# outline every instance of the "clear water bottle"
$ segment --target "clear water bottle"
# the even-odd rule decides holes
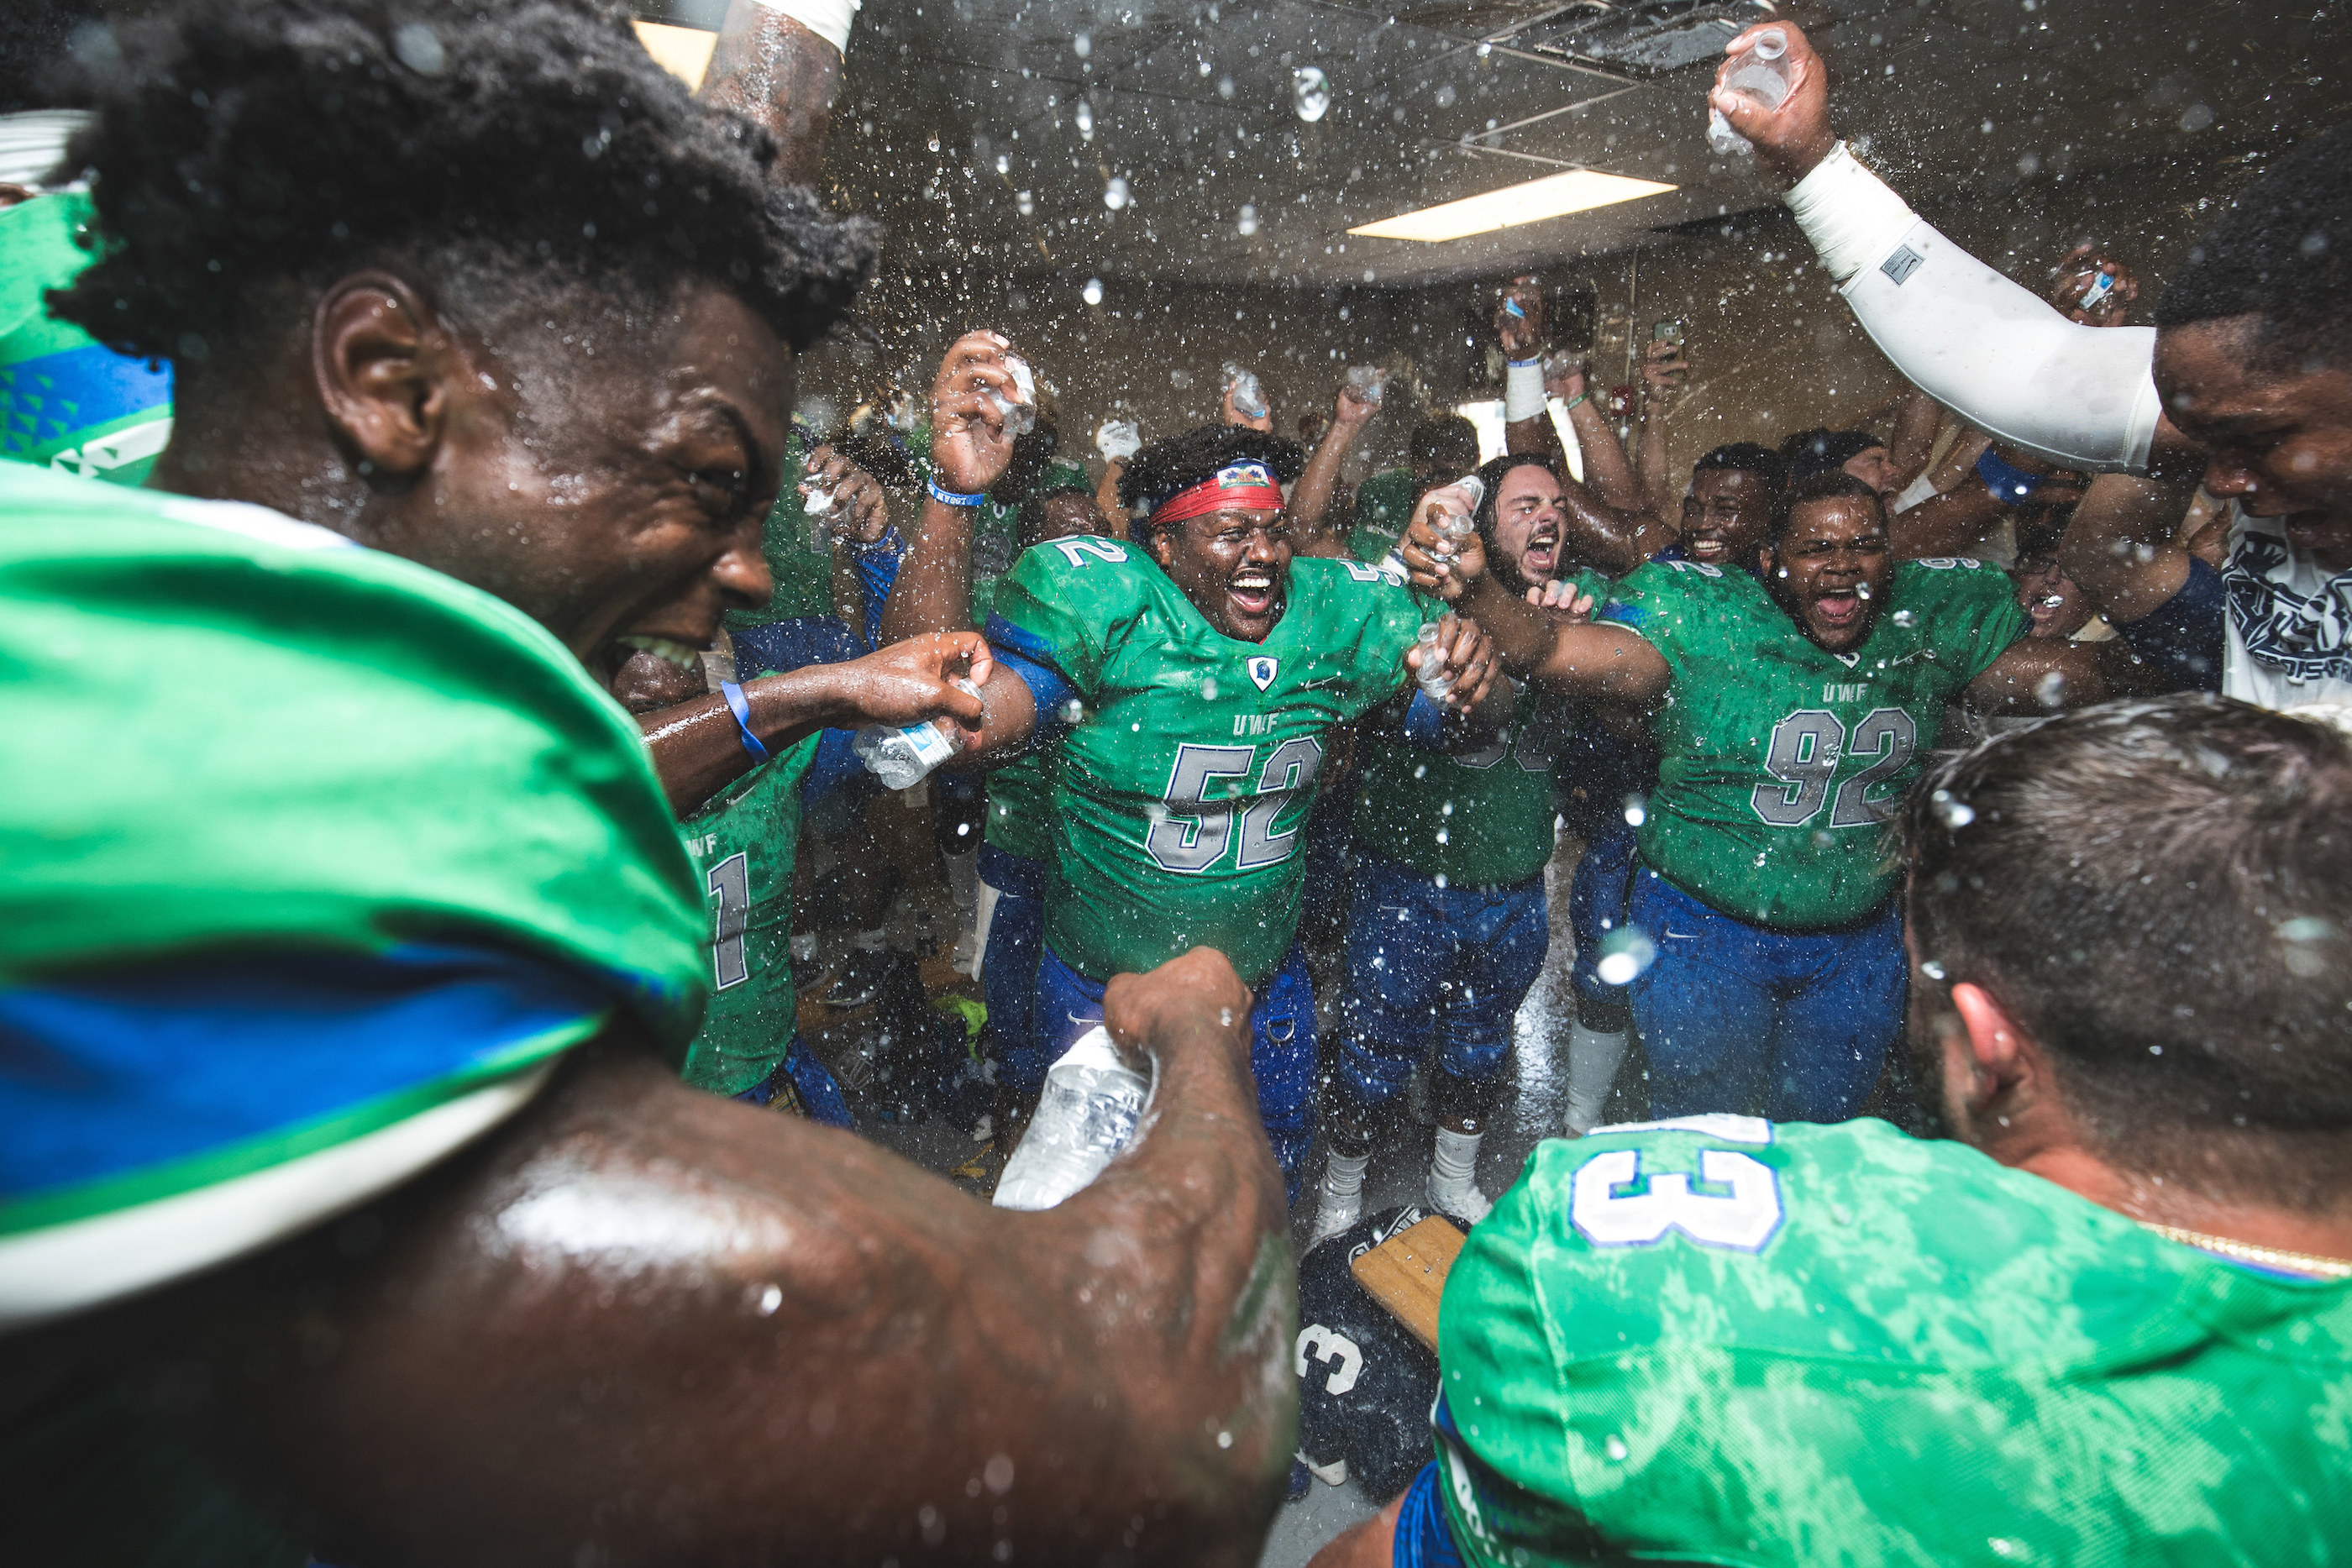
[[[838,500],[835,491],[813,476],[803,476],[797,485],[808,527],[809,548],[813,553],[830,554],[834,543],[833,517]]]
[[[1786,58],[1788,37],[1780,28],[1769,28],[1759,34],[1748,47],[1736,57],[1723,84],[1727,89],[1747,95],[1768,110],[1776,109],[1790,91],[1790,65]],[[1752,152],[1752,143],[1736,131],[1718,110],[1710,108],[1709,145],[1719,155]]]
[[[1386,372],[1374,366],[1351,366],[1347,372],[1346,381],[1348,388],[1356,401],[1379,406],[1383,401]]]
[[[1255,373],[1230,362],[1224,368],[1225,380],[1231,391],[1234,409],[1245,419],[1257,419],[1266,417],[1271,407]]]
[[[929,721],[903,727],[877,725],[861,727],[853,737],[853,751],[886,788],[895,790],[908,789],[957,753],[960,745]],[[977,697],[980,690],[968,680],[959,676],[950,684]]]
[[[1097,433],[1097,447],[1108,460],[1124,461],[1132,459],[1139,451],[1141,444],[1139,425],[1135,422],[1128,420],[1110,420],[1101,424]]]
[[[1003,361],[1003,367],[1014,383],[1014,396],[1009,399],[992,387],[984,394],[1002,416],[1005,436],[1015,439],[1033,428],[1036,422],[1035,384],[1034,374],[1026,361],[1018,355],[1007,354]]]
[[[1417,634],[1416,643],[1422,656],[1416,670],[1416,680],[1421,691],[1433,702],[1441,702],[1453,691],[1454,680],[1441,643],[1442,632],[1439,623],[1430,622],[1421,626]]]
[[[1003,1171],[993,1199],[996,1207],[1037,1211],[1054,1207],[1090,1184],[1119,1152],[1131,1143],[1149,1096],[1150,1081],[1126,1065],[1113,1047],[1107,1030],[1098,1025],[1084,1033],[1048,1071],[1041,1103],[1020,1145]]]
[[[1443,508],[1432,521],[1439,538],[1433,553],[1443,559],[1458,553],[1458,543],[1475,530],[1474,516],[1484,498],[1484,483],[1475,474],[1465,476],[1444,489],[1460,497],[1460,507]],[[1402,539],[1388,552],[1377,569],[1398,582],[1408,581],[1410,571],[1401,554]]]

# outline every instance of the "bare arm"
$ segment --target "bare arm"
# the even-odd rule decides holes
[[[1660,517],[1667,516],[1672,494],[1666,450],[1667,415],[1685,387],[1690,371],[1681,342],[1654,340],[1646,349],[1643,367],[1644,392],[1636,459],[1640,508]]]
[[[1972,481],[1949,491],[1931,497],[1889,517],[1889,538],[1893,555],[1901,559],[1981,555],[1986,539],[2000,521],[2004,509],[1983,483]]]
[[[1152,1119],[1134,1149],[1060,1208],[1031,1216],[992,1208],[855,1135],[695,1092],[619,1034],[583,1050],[530,1110],[358,1219],[110,1317],[79,1348],[99,1365],[169,1367],[187,1394],[173,1415],[278,1503],[334,1561],[491,1564],[864,1562],[940,1554],[1034,1563],[1102,1559],[1250,1564],[1280,1492],[1296,1430],[1289,1339],[1295,1306],[1281,1182],[1260,1130],[1247,1063],[1249,996],[1221,956],[1200,949],[1147,977],[1113,979],[1105,1015],[1116,1037],[1156,1063]]]
[[[815,186],[820,183],[823,152],[843,65],[842,52],[798,22],[750,0],[732,0],[698,96],[703,101],[740,113],[771,131],[780,150],[771,175],[778,183]]]
[[[1547,393],[1571,404],[1567,414],[1579,444],[1585,484],[1602,503],[1622,512],[1639,513],[1645,506],[1642,486],[1603,406],[1603,400],[1591,396],[1591,376],[1582,364],[1547,382]],[[1552,429],[1548,411],[1540,422],[1548,433]]]
[[[1127,460],[1120,458],[1107,459],[1102,479],[1096,493],[1097,506],[1104,517],[1110,522],[1117,538],[1129,538],[1129,518],[1127,511],[1118,500],[1118,485],[1127,466]]]
[[[2162,684],[2154,671],[2136,659],[2128,644],[2119,638],[2095,643],[2028,638],[2015,643],[1963,691],[1964,701],[1980,713],[2035,716],[2097,704],[2121,696],[2148,693]]]
[[[906,726],[947,716],[968,726],[982,722],[982,703],[947,682],[969,671],[986,681],[990,664],[986,643],[975,632],[925,635],[847,663],[814,664],[753,680],[741,685],[752,731],[771,754],[782,751],[817,729],[878,723]],[[724,697],[715,694],[638,716],[672,811],[683,821],[755,764]]]
[[[2098,612],[2118,626],[2141,619],[2179,592],[2189,580],[2190,554],[2175,541],[2178,528],[2194,496],[2193,481],[2141,479],[2120,475],[2096,476],[2074,513],[2059,549],[2060,569],[2079,585]]]
[[[1909,387],[1901,394],[1889,455],[1906,486],[1927,470],[1944,413],[1940,405],[1918,388]]]
[[[932,389],[931,466],[939,486],[958,494],[980,495],[1003,474],[1010,461],[1013,441],[987,392],[1010,392],[1014,383],[1002,362],[1011,345],[999,334],[983,330],[966,334],[948,350]],[[879,632],[885,644],[922,633],[970,629],[973,507],[953,506],[927,494],[909,546],[884,609]]]
[[[1405,1494],[1400,1494],[1370,1519],[1333,1539],[1318,1551],[1307,1568],[1391,1568],[1394,1556],[1395,1533]]]
[[[1344,461],[1381,404],[1356,398],[1352,387],[1345,387],[1335,400],[1333,417],[1294,487],[1288,509],[1296,549],[1302,554],[1341,556],[1348,554],[1337,529],[1326,528],[1329,502]]]
[[[1584,561],[1612,576],[1622,576],[1675,540],[1677,531],[1655,513],[1612,507],[1581,485],[1562,476],[1563,542],[1567,558]]]

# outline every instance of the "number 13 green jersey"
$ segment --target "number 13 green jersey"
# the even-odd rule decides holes
[[[1884,904],[1896,880],[1880,842],[1885,812],[1916,779],[1938,736],[1944,706],[2029,629],[2005,572],[1971,559],[1900,562],[1877,622],[1853,653],[1834,655],[1809,639],[1751,574],[1686,561],[1649,562],[1626,578],[1596,619],[1625,624],[1650,643],[1672,668],[1672,685],[1653,727],[1664,758],[1639,839],[1643,861],[1685,892],[1737,918],[1781,929],[1822,929],[1854,923]]]
[[[1286,612],[1262,644],[1237,641],[1216,631],[1139,547],[1101,538],[1053,539],[1025,551],[1003,581],[988,630],[992,643],[1055,672],[1074,690],[1080,713],[1064,737],[1054,807],[1058,845],[1046,913],[1046,943],[1064,962],[1090,979],[1148,970],[1197,945],[1219,948],[1254,987],[1279,965],[1297,930],[1303,877],[1300,841],[1324,759],[1327,733],[1398,694],[1412,679],[1402,659],[1424,617],[1412,594],[1355,561],[1301,558],[1292,563]]]

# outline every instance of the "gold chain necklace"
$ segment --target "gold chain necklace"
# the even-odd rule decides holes
[[[2147,1221],[2135,1221],[2147,1229],[2169,1240],[2258,1266],[2332,1280],[2352,1278],[2352,1260],[2256,1245],[2227,1238]]]

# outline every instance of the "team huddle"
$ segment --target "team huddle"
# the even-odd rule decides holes
[[[1711,96],[1773,176],[1843,298],[1913,387],[1895,437],[1826,429],[1713,448],[1672,486],[1658,429],[1687,369],[1678,331],[1650,353],[1655,417],[1633,457],[1552,345],[1531,277],[1496,291],[1504,451],[1440,410],[1413,428],[1406,466],[1344,483],[1379,387],[1356,378],[1292,442],[1237,380],[1215,421],[1150,438],[1106,423],[1101,476],[1056,455],[1052,369],[991,328],[961,336],[892,417],[797,423],[796,371],[875,268],[878,236],[810,193],[855,5],[738,0],[698,93],[594,5],[181,0],[74,50],[73,111],[0,117],[0,148],[42,147],[0,190],[0,231],[30,236],[10,376],[76,392],[0,483],[0,1361],[10,1390],[5,1557],[25,1563],[1255,1562],[1283,1494],[1355,1477],[1378,1511],[1321,1545],[1318,1563],[2336,1562],[2352,1554],[2352,139],[2328,131],[2273,162],[2136,328],[2104,255],[2043,302],[1952,246],[1832,133],[1822,57],[1785,22],[1786,100]],[[1044,1135],[1057,1061],[1100,1049],[1150,1086],[1130,1141],[1050,1207],[1002,1207],[887,1152],[800,1021],[811,854],[849,851],[872,781],[929,784],[941,849],[986,910],[974,1066],[996,1155]],[[1426,1324],[1384,1312],[1360,1263],[1433,1223],[1452,1260]],[[1560,1063],[1562,1107],[1516,1172],[1487,1144],[1521,1051]],[[1374,1161],[1417,1102],[1433,1124],[1417,1203],[1370,1205]],[[1549,965],[1571,975],[1570,1026],[1531,1047],[1522,1009]],[[534,157],[481,157],[489,125]]]

